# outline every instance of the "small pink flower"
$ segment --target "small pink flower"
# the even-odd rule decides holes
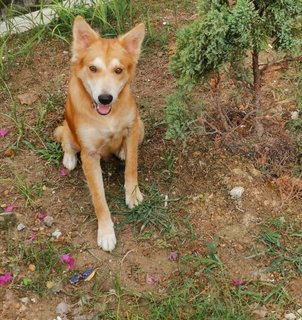
[[[7,128],[1,128],[0,131],[0,138],[3,138],[4,137],[9,133],[9,129]]]
[[[234,286],[240,286],[245,285],[246,281],[243,280],[239,278],[237,278],[233,280],[232,283]]]
[[[59,171],[61,176],[67,176],[68,175],[68,171],[64,168],[61,168]]]
[[[17,207],[13,204],[9,204],[11,205],[7,205],[5,209],[6,212],[13,212],[13,210]]]
[[[61,262],[66,263],[69,265],[69,269],[74,269],[75,265],[75,261],[73,257],[68,254],[65,254],[60,257]]]
[[[155,284],[157,282],[157,278],[155,276],[147,274],[146,277],[146,283],[149,284]]]
[[[173,251],[172,253],[171,251],[168,257],[169,260],[172,261],[176,261],[178,257],[178,255],[177,251]]]
[[[31,233],[28,237],[28,242],[30,242],[30,243],[34,241],[35,239],[36,241],[36,235],[33,233]]]
[[[39,212],[37,215],[37,219],[41,220],[39,221],[44,221],[44,220],[46,216],[47,215],[43,212]]]
[[[0,285],[4,286],[6,284],[12,280],[13,279],[11,273],[9,272],[7,273],[4,274],[6,275],[1,275],[0,278]]]

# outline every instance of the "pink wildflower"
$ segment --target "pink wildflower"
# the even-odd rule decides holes
[[[75,261],[73,257],[68,254],[65,254],[60,257],[61,262],[66,263],[68,264],[69,268],[70,269],[74,269],[75,265]]]
[[[67,176],[68,175],[68,171],[64,168],[61,168],[59,171],[61,176]]]
[[[173,251],[172,253],[171,251],[168,257],[168,259],[172,261],[176,261],[178,257],[178,255],[177,251]]]
[[[5,209],[6,212],[13,212],[13,210],[17,207],[13,204],[9,204],[11,205],[7,205]]]
[[[0,138],[3,138],[4,137],[9,133],[9,129],[7,128],[1,128],[0,131]]]
[[[4,286],[6,284],[12,280],[13,279],[11,274],[9,271],[8,273],[4,273],[6,274],[0,276],[0,285]]]
[[[46,215],[44,212],[39,212],[37,215],[37,220],[38,218],[41,222],[42,221],[45,219]]]
[[[33,233],[31,233],[28,237],[28,241],[31,242],[32,242],[36,239],[36,235]]]
[[[157,278],[155,276],[147,274],[146,277],[146,283],[149,284],[155,284],[157,282]]]
[[[245,284],[247,282],[239,278],[237,278],[232,281],[232,282],[234,286],[241,286]]]

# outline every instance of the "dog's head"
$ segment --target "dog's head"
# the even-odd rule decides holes
[[[133,77],[135,70],[135,66],[138,60],[142,43],[144,38],[145,32],[144,24],[140,24],[125,34],[115,39],[103,39],[90,27],[82,17],[78,16],[74,20],[73,31],[72,63],[74,63],[76,75],[80,78],[86,90],[93,100],[93,105],[98,113],[102,115],[106,115],[110,113],[113,103],[118,99],[119,95],[125,86]]]

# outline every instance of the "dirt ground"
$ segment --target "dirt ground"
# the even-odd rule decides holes
[[[118,245],[112,254],[105,253],[96,246],[96,223],[89,193],[80,164],[66,176],[61,176],[59,170],[63,165],[56,166],[41,158],[35,151],[28,148],[23,141],[31,141],[37,149],[43,147],[33,129],[37,120],[37,111],[39,104],[47,104],[50,100],[56,103],[47,114],[40,137],[51,137],[53,131],[63,118],[63,108],[68,80],[70,54],[68,45],[53,39],[37,45],[25,64],[17,60],[9,73],[7,84],[15,103],[20,118],[27,119],[19,148],[9,154],[6,150],[16,141],[18,135],[12,119],[6,116],[11,113],[12,103],[7,94],[1,93],[1,102],[0,124],[11,130],[6,137],[0,139],[1,178],[0,183],[0,203],[3,209],[7,204],[14,204],[17,223],[8,230],[0,230],[0,273],[6,272],[8,267],[15,277],[10,285],[0,287],[0,319],[45,320],[57,319],[56,306],[64,300],[72,309],[67,319],[93,319],[94,312],[106,307],[116,308],[112,295],[113,286],[112,277],[117,276],[123,288],[138,295],[149,292],[164,293],[168,285],[184,266],[178,260],[187,255],[208,257],[207,243],[218,239],[216,253],[225,267],[225,272],[230,279],[240,278],[251,282],[259,279],[273,284],[280,282],[280,273],[263,271],[271,259],[267,256],[255,255],[255,246],[259,252],[265,247],[256,240],[264,222],[282,216],[288,224],[292,221],[301,226],[301,203],[297,200],[283,206],[279,191],[275,184],[249,160],[227,152],[204,136],[188,138],[186,150],[179,144],[164,139],[165,127],[162,123],[166,97],[174,88],[174,80],[168,70],[169,54],[160,47],[149,48],[144,52],[137,68],[137,75],[133,88],[142,117],[146,125],[146,138],[139,151],[139,180],[148,198],[148,186],[154,186],[165,197],[176,201],[167,202],[167,207],[177,228],[166,235],[155,228],[148,227],[139,237],[132,224],[117,227]],[[7,243],[10,239],[17,248],[19,241],[25,241],[32,232],[40,239],[45,238],[57,247],[70,246],[76,262],[76,270],[97,269],[95,282],[83,282],[75,286],[67,283],[73,272],[63,269],[64,279],[56,283],[58,291],[50,290],[45,294],[40,295],[19,284],[24,277],[31,277],[32,273],[22,262],[16,261],[10,256]],[[123,163],[114,158],[102,163],[107,200],[117,226],[125,218],[117,213],[121,208],[116,199],[123,199]],[[284,284],[297,305],[302,305],[301,282],[296,276]],[[18,186],[19,179],[35,187],[33,203],[29,204]],[[103,294],[94,306],[85,310],[79,301],[89,300],[96,287]],[[54,218],[54,224],[49,228],[36,218],[38,212],[43,211]],[[37,99],[28,105],[19,103],[18,95],[32,93]],[[244,187],[244,193],[239,200],[232,199],[228,193],[236,186]],[[169,261],[169,253],[175,251],[179,254],[177,261]],[[52,234],[56,227],[62,232],[62,236],[55,240]],[[17,231],[16,226],[20,222],[26,226],[25,231]],[[156,278],[156,284],[147,283],[148,274]],[[200,281],[205,291],[208,285],[200,274]],[[170,168],[167,158],[170,154],[173,160]],[[29,297],[27,303],[19,299]],[[270,303],[270,310],[274,310],[274,303]]]

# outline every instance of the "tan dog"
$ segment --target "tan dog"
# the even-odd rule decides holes
[[[115,248],[116,240],[113,224],[105,197],[100,161],[101,157],[114,154],[125,160],[125,195],[127,207],[132,208],[140,203],[144,199],[138,187],[137,166],[137,160],[138,144],[143,141],[144,131],[144,126],[139,116],[135,100],[131,92],[130,83],[134,76],[135,70],[145,33],[145,28],[143,24],[138,25],[126,34],[116,39],[103,39],[90,27],[82,17],[78,16],[74,20],[71,75],[65,109],[65,122],[55,130],[55,137],[62,145],[64,153],[63,164],[67,169],[72,170],[76,167],[77,160],[76,153],[81,152],[82,167],[88,183],[98,222],[97,244],[105,251],[110,251]]]

